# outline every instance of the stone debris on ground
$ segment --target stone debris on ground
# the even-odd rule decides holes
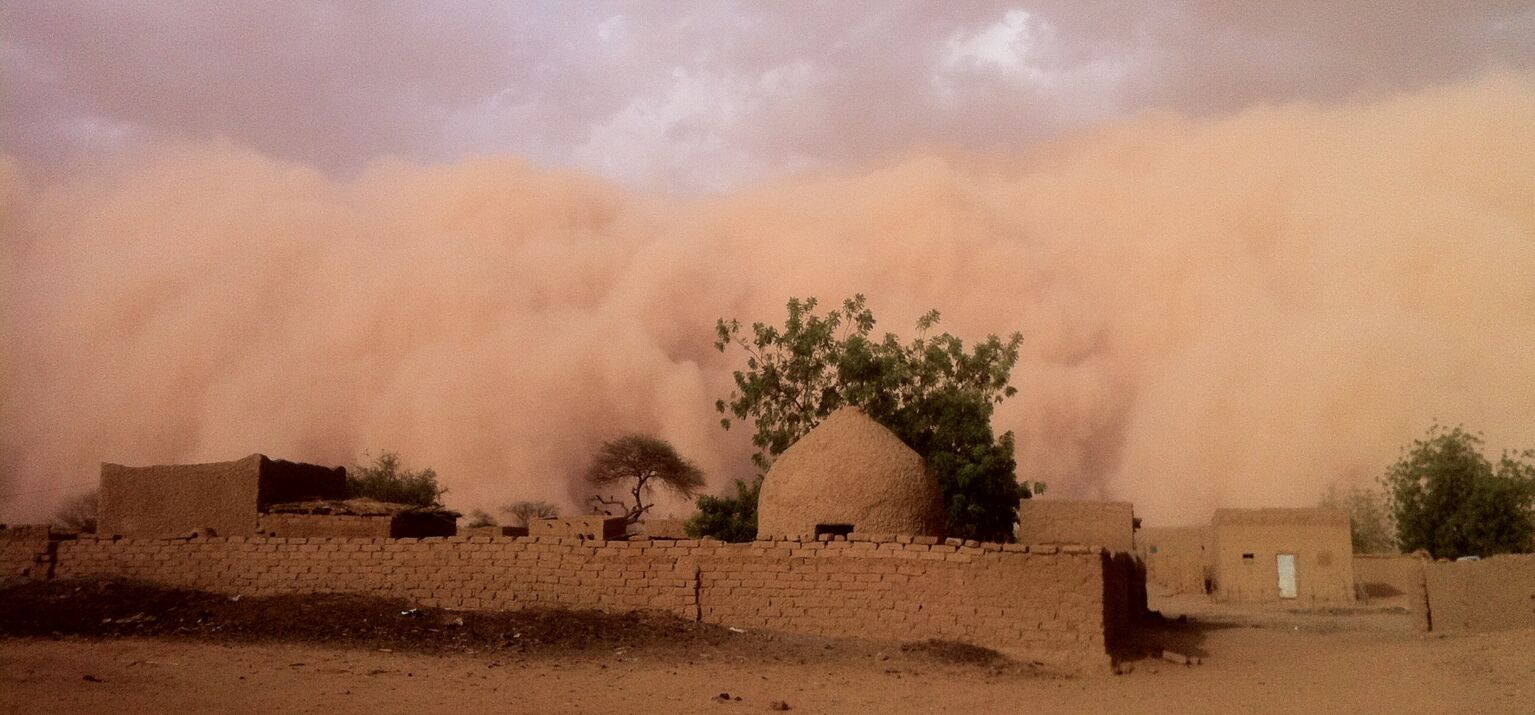
[[[1161,656],[1163,660],[1181,665],[1200,665],[1203,661],[1197,656],[1190,656],[1172,651],[1164,650]]]

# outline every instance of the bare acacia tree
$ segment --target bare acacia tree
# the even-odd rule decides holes
[[[589,499],[595,508],[610,507],[622,509],[626,523],[635,524],[654,504],[648,502],[657,484],[685,498],[690,499],[706,485],[702,473],[695,464],[679,455],[673,447],[665,441],[648,435],[632,434],[604,443],[587,471],[586,481],[599,492]],[[618,488],[628,489],[628,500],[603,495]]]
[[[555,517],[559,515],[558,507],[548,502],[540,501],[518,501],[502,508],[501,512],[512,517],[516,526],[527,527],[532,519]]]

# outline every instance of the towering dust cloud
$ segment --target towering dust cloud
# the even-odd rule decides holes
[[[1155,115],[1107,127],[1028,158],[910,159],[859,175],[794,179],[722,197],[683,199],[645,194],[499,157],[426,167],[382,160],[347,181],[227,145],[178,146],[62,185],[28,186],[0,160],[4,337],[0,355],[0,469],[6,519],[39,518],[106,460],[131,464],[237,458],[253,451],[324,463],[346,463],[366,449],[390,448],[443,474],[451,506],[488,508],[518,498],[577,503],[576,477],[598,442],[629,430],[655,432],[698,461],[716,483],[749,474],[744,430],[722,432],[712,408],[737,364],[711,349],[713,319],[780,320],[787,296],[868,294],[884,329],[905,333],[927,307],[943,311],[946,329],[972,339],[1018,329],[1028,340],[1014,379],[1021,393],[1000,410],[997,427],[1019,433],[1021,475],[1049,482],[1052,495],[1130,498],[1150,523],[1201,522],[1215,506],[1309,504],[1329,482],[1370,480],[1435,419],[1482,428],[1493,446],[1535,445],[1535,83],[1505,76],[1364,105],[1266,107],[1211,121]]]

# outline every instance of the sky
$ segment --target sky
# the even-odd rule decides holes
[[[904,334],[929,307],[967,341],[1020,330],[1026,344],[995,427],[1017,433],[1020,477],[1047,481],[1051,497],[1131,499],[1149,524],[1200,523],[1218,506],[1311,505],[1329,485],[1366,485],[1435,420],[1482,431],[1493,449],[1535,447],[1535,260],[1535,9],[1525,3],[413,3],[21,2],[0,4],[0,469],[0,520],[36,519],[92,484],[100,461],[139,464],[237,459],[253,452],[340,465],[387,448],[442,474],[451,507],[492,509],[516,499],[546,499],[579,510],[582,467],[600,442],[634,430],[665,437],[704,469],[714,492],[751,473],[745,433],[721,431],[713,408],[745,358],[712,349],[714,319],[780,320],[787,297],[868,295],[882,329]]]
[[[917,149],[1014,153],[1098,123],[1154,110],[1209,117],[1260,104],[1367,99],[1473,77],[1490,69],[1535,67],[1535,8],[1526,2],[1302,2],[1284,3],[1132,2],[945,3],[895,2],[672,3],[460,2],[447,7],[411,2],[20,2],[0,7],[0,51],[6,100],[0,108],[0,141],[24,163],[48,168],[92,161],[159,141],[223,139],[280,158],[347,174],[383,155],[430,163],[508,152],[543,166],[576,168],[638,187],[689,192],[727,191],[766,178],[815,170],[841,170]]]

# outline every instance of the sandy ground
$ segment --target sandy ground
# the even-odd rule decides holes
[[[1193,599],[1153,603],[1166,614],[1190,613],[1191,622],[1168,632],[1171,645],[1206,658],[1202,666],[1177,666],[1160,661],[1138,661],[1128,675],[1068,678],[943,663],[898,651],[840,660],[762,663],[741,655],[635,659],[617,651],[607,658],[498,660],[488,655],[426,655],[293,645],[228,645],[172,640],[0,639],[0,710],[11,712],[415,713],[454,710],[519,713],[571,713],[769,712],[772,701],[786,701],[795,712],[1090,712],[1211,713],[1254,712],[1359,713],[1535,713],[1535,630],[1453,636],[1416,634],[1405,615],[1370,609],[1298,614],[1279,609],[1227,609]],[[722,703],[715,699],[723,691],[741,699]]]

